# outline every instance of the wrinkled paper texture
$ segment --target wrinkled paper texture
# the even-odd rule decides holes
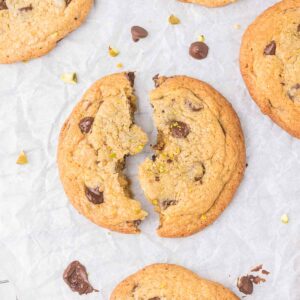
[[[239,50],[242,33],[257,15],[277,1],[273,0],[241,0],[236,4],[216,9],[210,9],[169,0],[97,0],[85,24],[58,44],[57,48],[46,56],[26,63],[0,66],[0,137],[0,268],[12,283],[19,300],[35,300],[108,299],[113,288],[125,277],[148,264],[159,262],[175,263],[186,267],[209,279],[222,283],[241,296],[236,287],[236,277],[248,273],[252,267],[262,263],[271,273],[267,278],[267,282],[257,286],[251,299],[300,300],[300,260],[300,190],[299,181],[300,159],[300,142],[286,133],[264,116],[249,96],[241,77],[238,64]],[[159,220],[151,207],[145,200],[137,179],[137,165],[151,153],[149,145],[141,155],[128,159],[127,172],[132,181],[132,187],[136,198],[141,200],[150,215],[141,225],[142,234],[129,236],[107,231],[93,224],[75,211],[64,193],[58,175],[56,160],[56,150],[60,128],[74,106],[93,82],[105,75],[119,71],[116,63],[122,63],[125,70],[136,71],[136,89],[139,100],[139,106],[136,121],[149,134],[150,142],[155,143],[155,134],[148,94],[153,87],[152,77],[156,74],[167,75],[183,74],[201,79],[211,84],[231,102],[240,117],[246,140],[248,167],[243,181],[232,203],[215,223],[202,232],[184,239],[161,239],[154,233]],[[101,292],[81,297],[71,291],[62,280],[62,272],[72,260],[78,260],[86,265],[91,283]],[[199,62],[188,55],[189,45],[196,40],[200,34],[204,35],[210,50],[208,58]],[[135,24],[149,30],[149,37],[136,43],[131,40],[130,29]],[[78,85],[68,85],[60,80],[60,75],[66,72],[77,72],[79,80]],[[22,149],[28,154],[29,165],[20,166],[14,162]],[[172,26],[167,23],[170,13],[181,19],[181,25]],[[120,50],[120,55],[114,58],[108,55],[109,45]],[[290,216],[290,222],[286,226],[279,219],[285,212]],[[240,24],[242,29],[236,29],[234,24]]]

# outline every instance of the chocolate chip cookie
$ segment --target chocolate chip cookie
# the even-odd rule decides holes
[[[196,274],[189,270],[177,265],[167,264],[155,264],[148,266],[127,278],[118,285],[114,290],[109,300],[127,300],[131,299],[160,300],[238,300],[239,298],[230,291],[230,290],[219,284],[202,278]]]
[[[207,84],[198,80],[183,76],[169,77],[155,77],[156,89],[150,95],[151,103],[154,109],[154,121],[157,127],[158,134],[153,157],[145,160],[139,169],[139,175],[141,186],[146,196],[153,205],[160,216],[160,224],[158,230],[158,234],[163,237],[181,237],[190,235],[199,231],[211,223],[218,217],[231,201],[242,179],[245,167],[245,148],[243,135],[238,117],[232,107],[223,96]]]
[[[82,214],[98,225],[116,231],[126,233],[139,233],[138,225],[146,217],[147,213],[141,209],[141,204],[132,198],[129,188],[129,183],[122,171],[125,165],[125,160],[128,155],[134,155],[141,151],[147,142],[147,135],[134,123],[133,116],[136,106],[136,99],[133,89],[134,73],[120,73],[105,77],[93,84],[76,106],[64,124],[59,137],[58,154],[58,165],[61,179],[66,193],[74,207]]]
[[[252,97],[263,113],[267,115],[276,123],[290,134],[300,139],[300,34],[300,0],[287,0],[278,3],[268,9],[251,24],[245,33],[243,38],[240,55],[240,66],[243,77]]]
[[[236,0],[178,0],[182,2],[193,3],[203,5],[209,7],[215,7],[224,6],[231,3],[238,1]]]
[[[93,4],[93,0],[22,0],[18,1],[12,0],[0,0],[0,63],[10,63],[27,60],[44,55],[54,48],[58,42],[62,39],[69,33],[77,28],[85,19]]]

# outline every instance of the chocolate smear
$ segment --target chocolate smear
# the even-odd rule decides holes
[[[79,123],[79,127],[82,133],[84,134],[89,133],[90,130],[93,124],[94,120],[94,118],[92,117],[86,117],[82,119],[81,119]]]
[[[238,277],[237,286],[240,292],[247,295],[251,295],[253,292],[253,283],[250,277],[250,276],[246,275],[248,276],[243,276],[239,278]]]
[[[133,87],[134,86],[135,76],[134,72],[129,72],[127,73],[126,74],[127,78],[129,81],[131,86]]]
[[[94,292],[98,292],[98,290],[94,289],[90,283],[89,284],[88,275],[86,269],[79,261],[72,261],[66,269],[63,274],[63,278],[66,284],[70,287],[72,291],[77,292],[81,295],[84,294],[88,294]]]
[[[98,205],[96,204],[101,204],[105,201],[104,200],[103,192],[99,190],[99,187],[93,188],[85,187],[85,194],[88,200],[92,203]]]
[[[134,26],[132,27],[131,28],[131,33],[133,41],[136,42],[143,38],[147,37],[148,35],[148,31],[143,28],[139,26]]]

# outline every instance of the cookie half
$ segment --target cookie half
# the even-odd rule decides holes
[[[128,155],[134,155],[141,151],[147,142],[147,135],[134,123],[133,116],[136,106],[136,98],[133,92],[134,73],[120,73],[105,77],[93,84],[76,106],[64,124],[59,137],[58,154],[58,165],[61,179],[66,193],[74,207],[83,215],[98,225],[116,231],[126,233],[139,233],[138,225],[146,217],[147,213],[141,209],[141,204],[132,198],[129,188],[129,183],[122,171],[125,165],[125,160]]]
[[[154,148],[155,153],[152,157],[145,160],[139,169],[139,179],[146,196],[153,205],[160,216],[160,224],[158,230],[158,234],[163,237],[179,237],[188,236],[199,231],[211,223],[218,217],[231,201],[242,179],[245,167],[245,148],[243,135],[238,117],[232,107],[223,96],[206,83],[195,79],[183,76],[176,76],[171,78],[162,77],[156,78],[157,88],[151,92],[150,97],[154,112],[154,121],[158,131],[157,144]]]
[[[18,1],[12,0],[0,0],[0,63],[10,63],[27,60],[41,56],[47,53],[56,46],[57,43],[69,33],[77,28],[85,19],[93,4],[93,0],[22,0]]]
[[[202,278],[189,270],[177,265],[167,264],[153,264],[145,268],[130,276],[119,284],[114,290],[109,300],[133,300],[137,299],[154,300],[227,300],[238,300],[239,298],[230,291],[230,290],[219,284]]]
[[[238,0],[180,0],[178,1],[189,3],[193,3],[198,4],[209,7],[218,7],[228,5],[228,4],[236,2]]]
[[[240,54],[240,66],[242,75],[252,97],[260,108],[263,113],[267,115],[276,123],[290,134],[300,139],[300,34],[300,0],[286,0],[276,4],[268,9],[251,24],[245,33],[243,37]]]

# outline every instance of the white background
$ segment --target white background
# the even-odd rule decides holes
[[[216,9],[207,9],[199,6],[180,3],[173,0],[98,0],[87,21],[83,26],[60,43],[56,49],[46,56],[27,63],[0,66],[0,276],[0,280],[9,279],[13,285],[0,284],[0,300],[15,300],[14,290],[20,300],[108,299],[113,287],[126,276],[148,264],[156,262],[168,262],[182,265],[207,278],[220,282],[240,295],[235,286],[237,277],[246,273],[254,266],[261,263],[271,272],[266,283],[256,287],[251,299],[300,300],[300,258],[300,205],[299,164],[300,142],[280,129],[261,113],[249,96],[239,73],[238,60],[241,35],[249,23],[276,0],[241,0],[236,4]],[[143,233],[137,236],[129,236],[109,232],[92,224],[73,209],[66,198],[59,180],[56,162],[56,150],[59,131],[63,122],[83,93],[94,81],[103,76],[118,71],[116,64],[120,62],[124,64],[124,69],[136,71],[136,88],[139,99],[139,111],[135,119],[151,137],[151,141],[155,142],[150,107],[147,94],[153,88],[152,77],[158,73],[164,75],[185,74],[201,79],[211,84],[223,94],[233,105],[240,117],[246,140],[248,167],[242,184],[232,204],[214,224],[204,231],[191,237],[182,239],[161,239],[156,236],[157,217],[142,195],[136,176],[138,163],[149,154],[149,147],[139,156],[129,159],[129,172],[136,198],[142,201],[151,215],[141,226]],[[74,259],[80,260],[87,268],[92,284],[101,292],[79,297],[70,291],[62,279],[63,270]],[[205,35],[210,50],[208,58],[198,62],[188,55],[188,47],[201,34]],[[130,32],[131,25],[141,25],[149,31],[149,37],[137,43],[132,42]],[[76,71],[80,80],[78,86],[67,85],[59,79],[62,73]],[[24,166],[16,165],[15,160],[22,149],[28,154],[29,164]],[[171,13],[181,18],[181,25],[171,27],[166,20]],[[122,52],[115,58],[109,57],[107,51],[109,44]],[[290,223],[284,226],[280,221],[280,216],[285,213],[290,215]],[[236,23],[241,24],[241,29],[233,28]]]

